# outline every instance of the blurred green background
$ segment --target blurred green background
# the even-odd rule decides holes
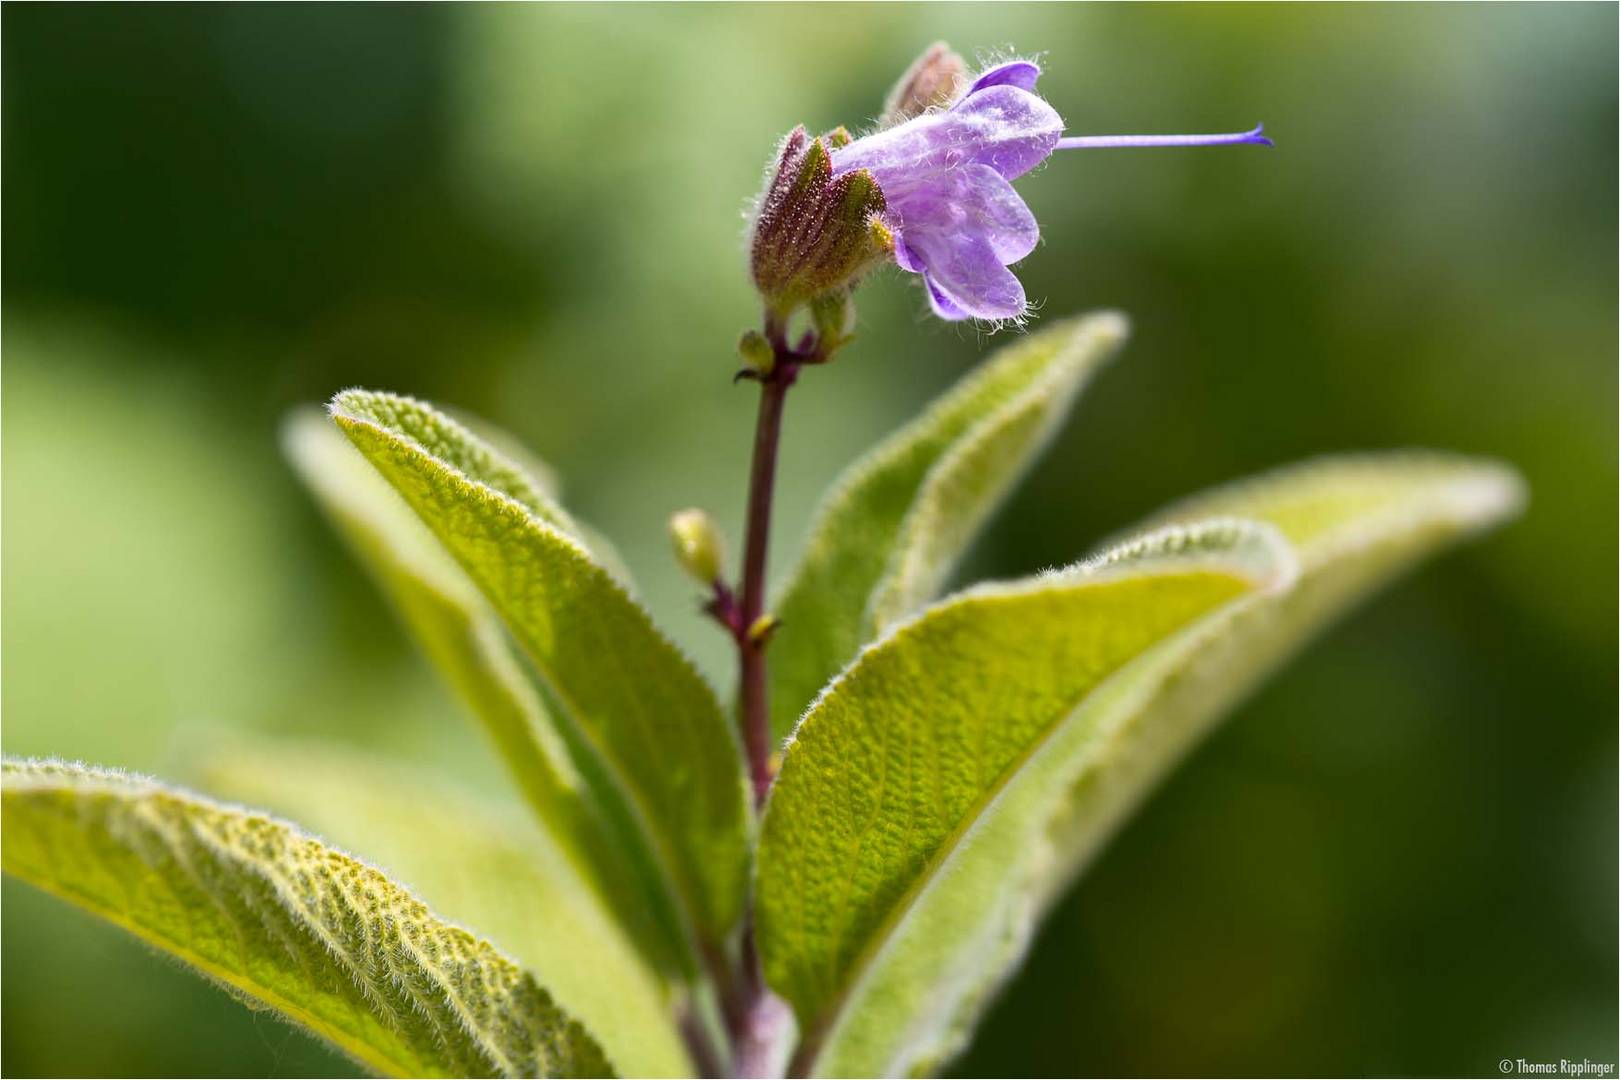
[[[1406,580],[1337,629],[1244,708],[1177,773],[1057,912],[958,1069],[966,1075],[1494,1073],[1499,1058],[1616,1060],[1616,9],[1612,6],[1017,6],[659,7],[7,5],[4,10],[3,743],[8,754],[59,754],[183,777],[186,747],[235,729],[331,737],[500,787],[500,766],[416,657],[278,458],[277,423],[286,410],[354,384],[393,388],[486,414],[520,434],[562,473],[571,507],[619,541],[655,613],[722,680],[726,653],[665,553],[664,516],[691,503],[738,522],[754,392],[730,385],[732,340],[755,317],[740,250],[742,211],[774,142],[791,124],[861,126],[914,52],[940,36],[966,51],[1043,50],[1046,94],[1079,133],[1228,130],[1265,121],[1278,149],[1067,154],[1020,183],[1046,238],[1019,272],[1046,315],[1117,306],[1135,319],[1135,338],[974,555],[963,577],[1010,576],[1064,561],[1176,494],[1304,456],[1344,449],[1424,444],[1506,457],[1527,473],[1533,496],[1526,518]],[[9,1075],[292,1075],[351,1071],[302,1034],[246,1010],[110,930],[8,881],[3,895],[3,1068]],[[1003,340],[928,319],[916,287],[888,273],[861,293],[861,341],[796,389],[789,411],[775,567],[788,566],[817,495],[839,468]]]

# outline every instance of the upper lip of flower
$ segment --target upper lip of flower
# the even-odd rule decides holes
[[[882,218],[894,236],[894,258],[901,268],[922,275],[934,312],[945,319],[1019,320],[1028,307],[1023,287],[1008,266],[1029,254],[1039,241],[1039,225],[1010,182],[1040,164],[1057,149],[1161,145],[1212,145],[1244,142],[1271,145],[1260,129],[1231,135],[1063,137],[1063,121],[1054,108],[1034,92],[1041,69],[1031,61],[1017,60],[996,65],[979,75],[948,107],[927,112],[831,151],[834,177],[865,169],[877,183],[887,204]]]
[[[1021,176],[1049,156],[1062,136],[1063,120],[1044,99],[1015,85],[1000,83],[971,89],[947,109],[926,113],[895,127],[858,139],[832,152],[834,175],[865,168],[883,185],[906,179],[917,180],[964,163],[987,164],[1008,180]]]

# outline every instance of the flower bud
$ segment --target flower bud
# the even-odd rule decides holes
[[[858,168],[834,177],[826,138],[810,139],[802,126],[794,130],[782,144],[777,163],[758,202],[750,242],[751,273],[757,288],[775,314],[785,316],[822,294],[847,287],[889,254],[873,224],[886,206],[884,195],[869,171]]]
[[[673,514],[669,521],[669,529],[677,561],[682,569],[701,584],[710,586],[720,579],[724,559],[722,538],[719,530],[708,514],[699,509],[686,509]]]
[[[832,353],[853,339],[856,317],[855,306],[849,289],[842,289],[821,294],[810,303],[811,318],[817,334],[818,348],[824,359],[830,359]]]
[[[750,371],[761,377],[768,377],[775,368],[775,350],[763,334],[757,330],[747,330],[738,342],[738,353],[745,366],[745,371]]]
[[[780,625],[780,620],[774,615],[767,613],[759,616],[748,628],[746,632],[747,639],[751,644],[759,645],[768,640]]]
[[[962,57],[950,50],[944,42],[935,42],[915,61],[890,91],[881,116],[880,127],[887,128],[923,114],[930,109],[949,104],[966,84],[966,66]]]

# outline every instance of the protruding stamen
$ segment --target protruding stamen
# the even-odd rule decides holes
[[[1069,149],[1172,147],[1211,146],[1249,144],[1269,146],[1275,145],[1263,132],[1263,125],[1259,125],[1247,132],[1218,134],[1176,135],[1079,136],[1061,138],[1056,145],[1058,150]]]

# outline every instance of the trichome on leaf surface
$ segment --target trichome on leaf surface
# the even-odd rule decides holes
[[[706,609],[736,646],[736,706],[731,709],[647,614],[612,547],[558,505],[547,470],[512,457],[510,437],[407,397],[352,389],[285,424],[285,452],[336,527],[502,756],[529,815],[518,818],[431,778],[332,746],[257,741],[200,755],[197,780],[216,795],[276,811],[377,860],[372,866],[273,815],[127,774],[58,761],[7,761],[3,781],[4,870],[119,925],[212,978],[249,1005],[278,1013],[389,1075],[865,1076],[926,1074],[948,1062],[1022,955],[1038,922],[1153,782],[1256,682],[1355,601],[1428,554],[1514,514],[1524,498],[1515,472],[1492,462],[1412,450],[1319,459],[1179,502],[1066,568],[937,597],[957,560],[1127,333],[1111,313],[1058,321],[1007,346],[845,472],[824,499],[797,567],[767,592],[772,497],[788,389],[853,341],[855,285],[885,260],[920,276],[932,311],[946,319],[1022,320],[1025,292],[1007,267],[1034,248],[1039,228],[1010,183],[1061,148],[1267,143],[1263,135],[1068,137],[1025,60],[972,74],[948,48],[934,45],[898,83],[873,133],[787,136],[758,203],[748,246],[764,319],[739,348],[760,400],[739,576],[729,579],[719,527],[696,509],[671,518],[677,562],[704,587]]]

